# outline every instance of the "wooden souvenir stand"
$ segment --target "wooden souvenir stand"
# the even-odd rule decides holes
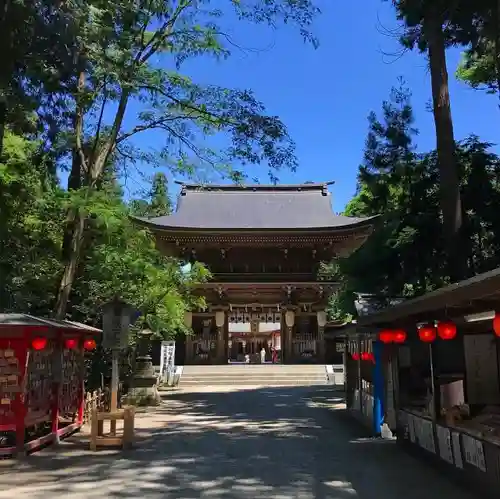
[[[32,452],[48,444],[56,442],[80,428],[83,424],[84,394],[84,351],[95,349],[96,343],[95,338],[101,334],[101,330],[77,323],[37,318],[32,316],[21,314],[0,314],[0,456],[17,456]]]

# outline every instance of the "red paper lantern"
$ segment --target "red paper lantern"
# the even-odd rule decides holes
[[[47,343],[47,338],[43,337],[38,337],[33,339],[31,345],[33,349],[39,351],[39,350],[43,350],[46,347]]]
[[[444,340],[451,340],[455,337],[457,333],[457,329],[455,324],[451,322],[439,322],[437,326],[437,333],[440,338]]]
[[[86,339],[84,342],[84,349],[90,351],[90,350],[94,350],[96,347],[96,343],[94,339]]]
[[[431,325],[426,325],[428,326],[423,326],[418,329],[419,339],[423,342],[429,343],[434,341],[436,338],[436,329],[435,327]]]
[[[495,313],[495,316],[493,320],[493,329],[496,336],[500,337],[500,313]]]
[[[358,353],[353,353],[352,355],[352,359],[356,361],[358,361],[360,357]]]
[[[379,333],[379,339],[382,343],[387,344],[393,342],[394,338],[393,332],[388,330],[386,330]]]
[[[78,344],[78,340],[74,338],[69,338],[65,340],[65,345],[66,349],[71,350],[76,348]]]
[[[393,339],[394,343],[401,344],[405,342],[407,336],[405,331],[403,330],[397,330],[393,332]]]
[[[368,361],[370,358],[370,354],[366,352],[362,352],[364,353],[361,353],[361,360],[366,361]]]

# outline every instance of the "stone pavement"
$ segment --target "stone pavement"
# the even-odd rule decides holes
[[[141,440],[136,449],[123,453],[119,451],[100,451],[93,455],[74,436],[58,449],[50,448],[31,456],[20,463],[0,462],[0,498],[47,499],[205,498],[250,499],[348,499],[477,499],[428,466],[403,453],[391,442],[363,438],[361,428],[346,416],[340,400],[336,399],[328,387],[286,388],[259,388],[236,391],[212,390],[196,393],[182,391],[169,393],[164,405],[151,414],[139,416],[137,420]]]

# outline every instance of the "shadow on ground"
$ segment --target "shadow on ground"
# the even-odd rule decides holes
[[[392,443],[368,438],[359,425],[348,418],[339,399],[329,387],[286,387],[210,393],[170,393],[154,416],[154,429],[139,430],[140,440],[136,449],[127,452],[105,451],[91,454],[77,437],[66,442],[58,449],[48,449],[3,469],[0,478],[0,498],[23,496],[27,499],[36,499],[51,495],[52,499],[67,497],[76,498],[192,498],[209,497],[232,498],[401,499],[420,499],[425,496],[430,499],[470,499],[474,497],[461,490],[431,468],[403,453]]]

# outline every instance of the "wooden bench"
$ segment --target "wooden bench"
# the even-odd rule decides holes
[[[134,427],[135,411],[133,407],[128,407],[121,410],[110,412],[100,412],[96,409],[92,410],[91,419],[90,450],[96,451],[98,447],[115,446],[119,446],[125,449],[130,448],[134,442]],[[116,421],[123,420],[123,432],[120,436],[116,434]],[[111,430],[109,434],[104,435],[104,421],[110,421]]]

